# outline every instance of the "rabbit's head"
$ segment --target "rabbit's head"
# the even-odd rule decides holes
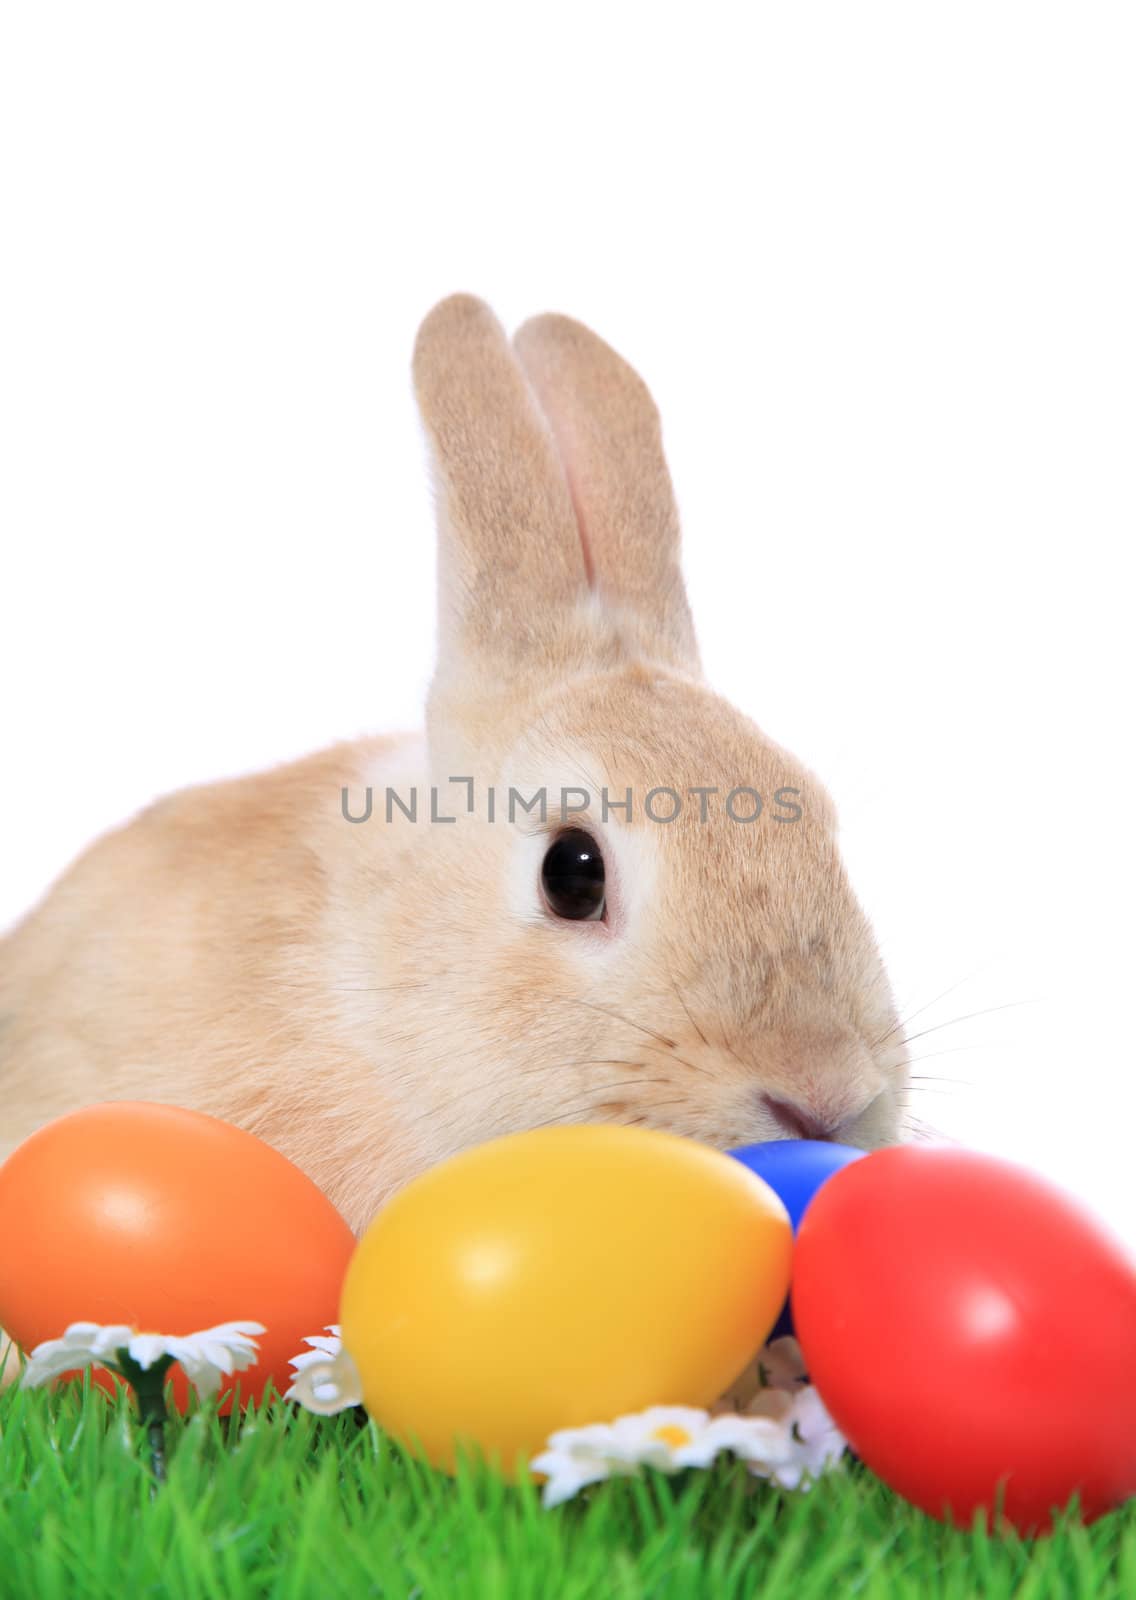
[[[907,1052],[876,944],[839,861],[832,804],[815,777],[704,684],[679,566],[679,528],[655,407],[641,379],[606,344],[574,320],[547,314],[524,324],[512,344],[482,301],[457,295],[433,309],[418,335],[413,374],[432,453],[439,521],[439,651],[426,717],[430,773],[446,823],[401,830],[414,859],[392,937],[408,982],[418,982],[440,1040],[437,1075],[430,1084],[432,1144],[454,1148],[503,1131],[558,1122],[608,1120],[664,1128],[724,1147],[775,1137],[833,1137],[870,1147],[897,1139]]]

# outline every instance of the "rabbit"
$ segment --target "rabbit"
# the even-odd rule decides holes
[[[459,293],[433,307],[417,333],[412,374],[429,447],[438,523],[438,649],[422,733],[362,739],[257,775],[191,788],[160,800],[92,845],[0,947],[0,1158],[47,1121],[93,1101],[164,1101],[212,1114],[260,1136],[308,1174],[359,1234],[391,1194],[434,1163],[497,1135],[554,1124],[603,1121],[666,1130],[724,1149],[784,1137],[835,1138],[868,1149],[899,1140],[908,1055],[880,952],[839,857],[833,804],[815,776],[706,685],[680,570],[679,525],[655,404],[639,375],[590,329],[559,313],[533,317],[510,339],[483,300]]]

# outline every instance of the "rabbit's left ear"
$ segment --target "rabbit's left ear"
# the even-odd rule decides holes
[[[589,581],[599,596],[643,622],[657,654],[684,670],[699,674],[698,649],[680,567],[680,527],[673,489],[662,446],[660,416],[645,383],[627,362],[586,326],[566,316],[549,313],[527,320],[514,336],[514,348],[552,430],[563,465],[579,527]]]

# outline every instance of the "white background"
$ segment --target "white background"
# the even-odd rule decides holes
[[[921,1115],[947,1133],[1051,1171],[1136,1241],[1133,1165],[1131,631],[1136,248],[1133,227],[1136,54],[1128,7],[1103,5],[570,6],[9,6],[0,25],[0,680],[4,711],[0,924],[15,919],[89,838],[165,789],[301,753],[335,737],[417,722],[431,659],[433,532],[407,364],[417,323],[435,300],[458,288],[484,295],[510,327],[537,310],[562,309],[590,323],[639,367],[658,398],[686,532],[686,570],[710,679],[825,777],[842,810],[846,854],[912,1023],[922,1074]]]

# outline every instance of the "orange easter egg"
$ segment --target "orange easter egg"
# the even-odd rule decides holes
[[[223,1383],[220,1410],[228,1410],[236,1381],[243,1401],[259,1397],[270,1378],[281,1392],[291,1382],[290,1358],[304,1349],[303,1339],[335,1321],[341,1285],[356,1242],[347,1224],[319,1188],[291,1162],[260,1139],[214,1117],[164,1104],[124,1101],[97,1104],[63,1116],[32,1134],[0,1167],[0,1325],[26,1352],[78,1321],[128,1325],[138,1330],[181,1336],[225,1322],[252,1321],[264,1324],[257,1364]],[[176,1403],[184,1407],[188,1385],[179,1367],[172,1370]]]

